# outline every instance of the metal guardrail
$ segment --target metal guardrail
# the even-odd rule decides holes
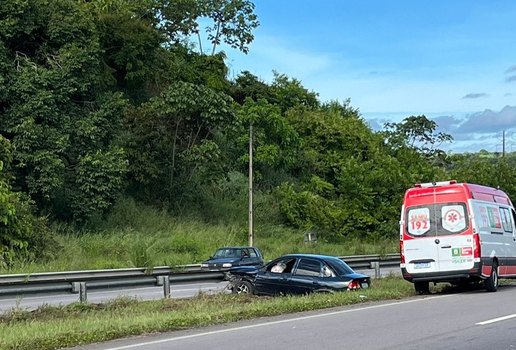
[[[0,296],[11,295],[23,295],[41,293],[80,293],[80,301],[86,301],[86,289],[101,289],[118,288],[143,285],[152,286],[163,286],[165,298],[170,295],[170,284],[184,282],[207,281],[222,281],[224,277],[224,272],[203,271],[200,264],[193,264],[174,267],[164,266],[149,268],[134,268],[76,271],[23,274],[12,274],[0,275]],[[387,254],[385,255],[372,255],[342,256],[341,259],[354,269],[375,269],[375,277],[379,276],[380,267],[398,266],[400,262],[399,254]]]
[[[380,267],[390,267],[399,266],[400,262],[400,255],[397,253],[393,253],[392,254],[388,254],[380,255],[381,254],[370,255],[341,256],[339,258],[345,261],[348,265],[354,269],[374,269],[377,262]]]

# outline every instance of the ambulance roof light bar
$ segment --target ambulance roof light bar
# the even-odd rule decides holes
[[[450,180],[448,181],[443,181],[424,183],[419,183],[415,184],[415,187],[418,188],[425,188],[432,187],[450,185],[455,184],[458,182],[455,180]]]

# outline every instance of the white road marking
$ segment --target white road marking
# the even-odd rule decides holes
[[[230,328],[183,336],[175,337],[129,345],[111,348],[107,348],[104,350],[121,350],[135,348],[169,342],[211,335],[231,332],[261,327],[298,321],[318,318],[342,314],[380,308],[394,306],[404,304],[431,300],[456,296],[453,294],[445,295],[425,298],[423,299],[416,299],[390,303],[359,308],[325,313],[282,320],[262,323],[252,325]]]
[[[482,322],[476,323],[476,325],[485,325],[497,322],[503,321],[508,319],[515,318],[516,316],[516,314],[512,314],[510,315],[509,315],[492,319],[491,320],[487,320]]]

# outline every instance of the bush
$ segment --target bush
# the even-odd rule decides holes
[[[38,218],[33,215],[31,207],[32,203],[29,198],[20,193],[13,192],[9,184],[10,174],[6,172],[4,165],[9,164],[10,158],[10,143],[0,135],[0,251],[0,266],[4,268],[8,268],[17,260],[33,261],[34,259],[46,257],[52,254],[55,243],[51,235],[44,218]]]

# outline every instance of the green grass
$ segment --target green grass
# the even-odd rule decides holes
[[[206,295],[184,300],[141,301],[123,298],[104,304],[75,304],[58,307],[44,306],[31,312],[16,308],[0,316],[0,349],[54,349],[108,340],[126,336],[198,327],[267,316],[341,306],[378,300],[403,298],[414,294],[412,285],[398,278],[390,277],[374,282],[373,288],[358,292],[274,298],[230,295]],[[217,247],[247,244],[248,232],[247,222],[241,223],[218,216],[216,221],[207,222],[196,219],[177,219],[164,212],[138,204],[131,200],[125,200],[120,202],[110,216],[103,222],[95,223],[95,230],[76,230],[64,225],[55,225],[56,252],[52,259],[37,262],[20,260],[8,269],[2,269],[0,273],[25,273],[135,267],[147,267],[199,263],[211,256]],[[326,237],[318,237],[318,244],[304,244],[304,231],[286,228],[278,225],[269,216],[257,217],[255,224],[255,246],[260,247],[266,261],[290,252],[315,253],[341,256],[348,255],[392,253],[398,250],[397,240],[365,241],[354,239],[330,240]]]
[[[380,300],[399,299],[414,295],[413,285],[394,276],[373,281],[373,287],[366,290],[328,294],[315,294],[303,296],[267,297],[222,294],[216,295],[208,295],[204,294],[194,298],[181,300],[165,299],[157,301],[140,301],[124,298],[104,304],[75,304],[59,307],[44,306],[32,312],[15,309],[0,317],[0,349],[34,350],[53,349],[109,340],[132,335],[185,329],[243,320],[266,316],[270,316],[363,303]]]
[[[164,212],[126,200],[120,203],[106,221],[98,224],[96,231],[76,231],[65,225],[54,226],[57,248],[53,259],[42,262],[19,261],[8,269],[0,269],[0,273],[25,273],[135,267],[148,267],[168,265],[197,264],[208,258],[218,247],[233,245],[248,245],[248,230],[247,223],[208,223],[195,219],[177,219]],[[262,221],[257,221],[255,228],[255,245],[260,248],[266,260],[270,260],[281,255],[289,253],[316,253],[340,256],[351,255],[393,253],[398,250],[398,240],[364,241],[356,239],[345,239],[329,241],[324,237],[318,237],[318,244],[304,244],[304,231],[287,228]]]

